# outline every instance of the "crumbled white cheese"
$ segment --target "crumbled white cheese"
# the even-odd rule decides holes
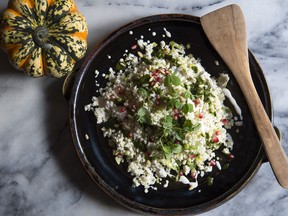
[[[172,36],[170,32],[166,30],[168,29],[164,28],[163,29],[165,32],[166,36],[170,38]]]
[[[85,139],[88,140],[89,140],[89,138],[88,134],[85,134]]]

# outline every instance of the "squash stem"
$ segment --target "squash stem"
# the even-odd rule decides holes
[[[46,50],[48,50],[52,48],[52,45],[48,43],[47,42],[49,34],[49,31],[47,27],[43,26],[38,26],[40,27],[37,27],[33,33],[33,39],[36,44],[40,47]]]

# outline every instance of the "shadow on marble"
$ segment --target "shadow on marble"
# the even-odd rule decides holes
[[[71,190],[77,190],[80,195],[75,199],[75,203],[79,202],[83,197],[94,200],[96,205],[102,205],[107,207],[122,208],[121,206],[114,201],[95,184],[84,169],[78,157],[73,145],[69,128],[68,113],[69,109],[67,101],[64,98],[62,94],[62,86],[64,79],[54,79],[43,89],[46,93],[46,119],[47,124],[45,126],[47,136],[54,136],[54,139],[49,139],[48,145],[52,155],[52,159],[56,161],[61,173],[64,177]],[[55,131],[55,128],[59,128],[59,124],[63,125],[62,129]]]

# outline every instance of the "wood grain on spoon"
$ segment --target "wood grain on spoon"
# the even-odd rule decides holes
[[[251,77],[249,65],[245,22],[243,14],[239,6],[237,5],[230,5],[210,13],[200,18],[201,24],[209,40],[231,71],[235,77],[244,95],[247,102],[259,134],[262,140],[267,156],[277,180],[281,186],[288,189],[288,160],[285,152],[275,132],[271,122],[264,108],[255,88]]]

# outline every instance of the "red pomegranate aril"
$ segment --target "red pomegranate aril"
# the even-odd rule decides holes
[[[156,77],[155,80],[157,82],[161,82],[162,81],[161,77]]]
[[[131,47],[132,50],[137,49],[138,45],[137,44],[133,44]]]
[[[233,154],[229,154],[228,156],[230,159],[234,159],[235,156]]]
[[[214,143],[218,143],[219,142],[219,138],[216,136],[212,138],[212,140]]]
[[[220,131],[216,131],[215,134],[216,136],[220,135]]]
[[[169,75],[169,71],[165,68],[162,70],[164,70],[164,74],[167,75]]]
[[[180,115],[175,114],[174,116],[173,114],[173,119],[176,120],[178,120],[179,116]]]
[[[224,125],[228,123],[228,120],[226,119],[222,119],[221,121]]]
[[[184,174],[183,170],[182,172],[181,170],[179,173],[180,176],[183,176]]]
[[[160,72],[160,70],[157,70],[153,72],[152,75],[152,76],[157,77],[158,77],[158,76]]]
[[[197,106],[199,103],[200,105],[200,100],[201,99],[197,98],[193,100],[194,104]]]
[[[156,96],[157,101],[158,100],[162,99],[161,98],[161,97],[158,93]]]
[[[150,157],[152,153],[149,151],[147,151],[146,154],[146,156]]]
[[[120,87],[119,85],[115,87],[116,91],[119,92],[122,90],[121,85]]]
[[[215,160],[211,160],[209,164],[211,166],[215,166],[216,164]]]
[[[191,172],[191,176],[194,180],[196,177],[196,172]]]
[[[128,138],[132,138],[133,136],[134,135],[130,132],[129,134],[128,132]]]
[[[133,111],[136,111],[137,108],[135,104],[134,103],[131,107],[132,112]]]
[[[115,100],[116,96],[114,95],[110,95],[109,98],[111,100]]]
[[[194,159],[196,156],[194,154],[190,154],[189,157],[190,159]]]
[[[204,114],[202,113],[201,114],[200,112],[199,117],[201,120],[204,116]]]
[[[120,107],[119,111],[123,113],[124,112],[126,112],[126,107],[122,106],[123,107]]]
[[[174,114],[178,114],[179,112],[180,111],[176,108],[172,108],[174,109],[172,110]]]

